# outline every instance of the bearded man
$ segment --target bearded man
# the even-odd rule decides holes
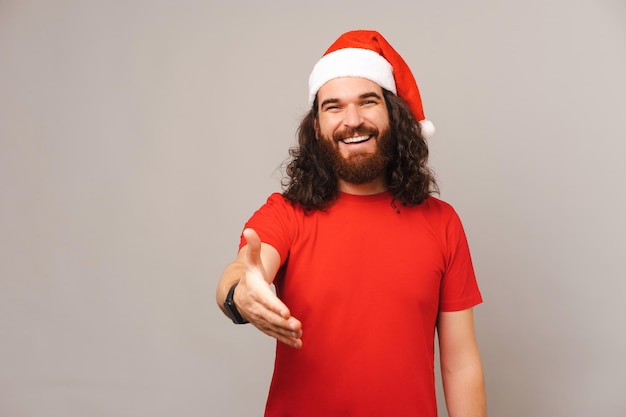
[[[235,323],[250,323],[277,340],[275,367],[265,411],[265,417],[308,416],[437,416],[434,380],[434,336],[438,334],[442,375],[446,403],[450,417],[487,415],[482,366],[474,332],[473,307],[483,302],[474,273],[467,240],[458,215],[450,205],[432,196],[438,189],[428,162],[427,139],[435,130],[425,118],[417,85],[405,61],[378,32],[372,31],[350,31],[340,36],[315,66],[308,81],[311,108],[298,129],[298,147],[291,149],[282,194],[274,193],[244,226],[238,256],[224,271],[217,289],[217,303]]]

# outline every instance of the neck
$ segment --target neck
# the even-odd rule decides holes
[[[371,182],[362,184],[357,184],[349,183],[343,180],[339,180],[339,190],[346,193],[356,195],[370,195],[379,194],[387,190],[387,187],[383,177],[381,177]]]

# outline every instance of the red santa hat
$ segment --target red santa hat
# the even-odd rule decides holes
[[[379,32],[367,30],[357,30],[344,33],[331,45],[314,67],[309,78],[309,101],[312,106],[319,89],[327,82],[335,78],[344,77],[360,77],[368,79],[399,96],[407,102],[420,125],[422,134],[427,139],[434,135],[435,130],[434,126],[424,115],[420,93],[412,72],[404,60],[398,53],[383,37]]]

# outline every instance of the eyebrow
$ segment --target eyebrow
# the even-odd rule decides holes
[[[382,96],[377,93],[372,91],[373,92],[362,93],[359,97],[360,100],[373,97],[382,100]],[[325,100],[320,104],[320,108],[323,108],[325,105],[332,104],[340,102],[340,99],[336,98],[330,98]]]

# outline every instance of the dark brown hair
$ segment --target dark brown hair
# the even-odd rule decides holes
[[[391,92],[383,89],[383,93],[389,114],[391,139],[396,145],[395,155],[388,167],[386,175],[387,186],[396,201],[405,206],[412,206],[420,204],[432,193],[437,193],[438,189],[434,174],[427,164],[429,152],[427,143],[421,134],[419,124],[405,101]],[[318,115],[318,104],[316,99],[311,109],[304,117],[297,131],[298,145],[289,150],[290,159],[286,163],[286,176],[282,181],[284,191],[283,196],[293,203],[301,205],[305,211],[326,209],[339,195],[338,180],[331,165],[320,154],[315,129],[315,121]]]

